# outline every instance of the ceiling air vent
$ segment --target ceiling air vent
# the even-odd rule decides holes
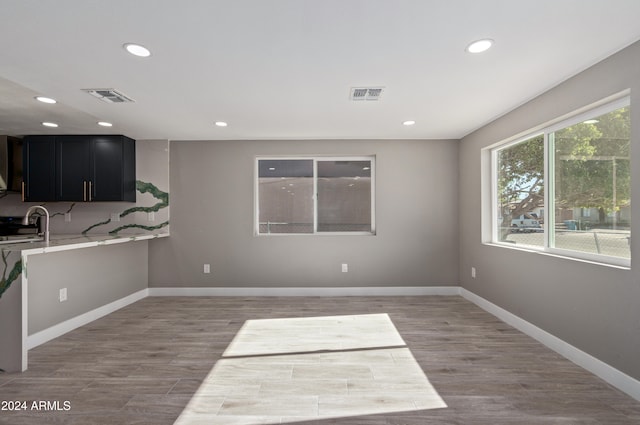
[[[383,90],[383,87],[351,87],[350,99],[354,101],[375,101],[379,100]]]
[[[107,103],[128,103],[135,102],[133,99],[114,89],[84,89],[82,90],[101,100]]]

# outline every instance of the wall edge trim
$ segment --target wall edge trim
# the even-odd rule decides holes
[[[263,287],[161,287],[149,288],[149,296],[256,296],[260,297],[277,296],[393,296],[445,295],[459,295],[459,286],[432,286],[428,287]]]
[[[628,375],[557,337],[474,293],[460,286],[460,295],[464,298],[508,324],[536,340],[574,363],[592,373],[633,398],[640,401],[640,381]]]
[[[26,342],[27,350],[34,348],[51,340],[98,319],[145,298],[149,296],[149,289],[143,289],[105,305],[74,317],[28,336]]]

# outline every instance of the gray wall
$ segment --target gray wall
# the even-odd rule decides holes
[[[458,141],[394,140],[374,141],[333,140],[292,140],[288,141],[171,141],[170,168],[171,215],[171,238],[153,240],[149,253],[149,287],[286,287],[429,286],[458,285],[458,234],[457,177]],[[376,200],[377,234],[373,236],[316,236],[304,235],[254,236],[254,160],[259,155],[297,155],[376,155]],[[203,263],[211,263],[211,274],[203,274]],[[349,273],[341,273],[341,263],[349,263]]]
[[[481,167],[481,149],[626,89],[631,89],[633,199],[640,200],[640,88],[640,42],[629,47],[466,137],[461,141],[459,161],[460,175],[459,197],[460,213],[460,279],[462,286],[635,378],[640,380],[640,281],[637,269],[640,259],[640,209],[632,209],[632,244],[631,248],[633,271],[482,244],[481,230],[482,222],[479,207],[486,197],[488,180]],[[472,266],[477,267],[477,278],[472,280],[470,270]]]
[[[28,257],[27,271],[28,275],[28,334],[30,335],[110,303],[147,288],[148,276],[148,241],[139,241],[105,246],[49,253],[45,255],[32,255]],[[68,288],[68,300],[61,303],[58,298],[60,288]]]

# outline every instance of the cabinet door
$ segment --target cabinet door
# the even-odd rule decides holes
[[[24,183],[23,198],[25,201],[34,202],[53,201],[56,199],[55,188],[56,177],[55,170],[55,136],[26,136],[23,140],[23,179]]]
[[[92,141],[92,155],[91,200],[96,201],[123,201],[123,141],[121,136],[95,136]]]
[[[56,136],[56,173],[57,189],[56,198],[60,201],[89,201],[89,189],[91,174],[91,138],[84,136]]]

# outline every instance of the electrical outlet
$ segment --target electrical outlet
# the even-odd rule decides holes
[[[67,300],[67,288],[61,288],[59,291],[59,302],[63,302]]]
[[[114,222],[119,222],[120,220],[120,214],[118,213],[111,213],[111,221]]]
[[[71,222],[71,213],[69,212],[65,212],[64,215],[64,221],[67,222]]]
[[[476,277],[476,269],[475,267],[471,267],[471,277],[475,279]]]
[[[210,272],[210,264],[204,264],[203,271],[205,274],[209,274]]]
[[[147,220],[151,222],[154,221],[155,221],[155,216],[154,212],[148,212],[147,219]]]
[[[341,269],[343,273],[347,273],[348,271],[348,264],[346,263],[342,263]]]

